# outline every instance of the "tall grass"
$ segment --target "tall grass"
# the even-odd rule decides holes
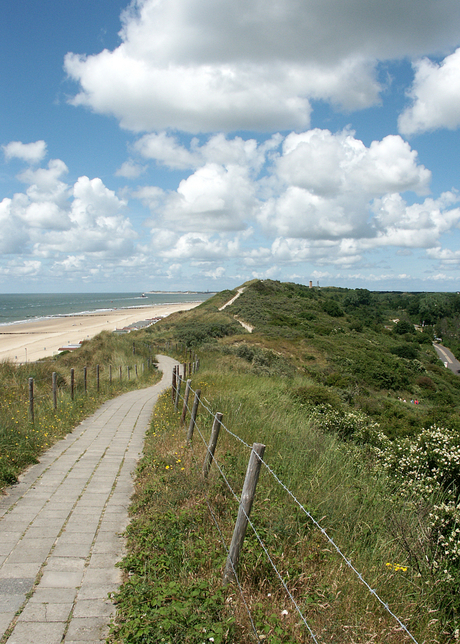
[[[157,409],[138,473],[138,486],[133,508],[133,521],[129,529],[130,553],[122,565],[128,578],[118,597],[119,611],[110,641],[138,643],[152,641],[199,643],[206,641],[241,643],[256,641],[253,624],[260,640],[273,644],[311,641],[305,627],[283,589],[256,537],[249,530],[240,562],[240,583],[252,616],[253,626],[235,584],[223,589],[221,582],[226,553],[208,510],[209,503],[227,545],[231,539],[238,503],[213,464],[208,482],[203,482],[200,471],[213,418],[201,407],[191,449],[186,444],[184,430],[167,394]],[[340,440],[336,435],[316,430],[309,420],[304,404],[293,401],[292,390],[305,382],[305,378],[264,377],[245,370],[242,358],[209,350],[201,356],[201,369],[193,379],[193,389],[201,389],[203,404],[224,414],[224,425],[249,445],[257,441],[266,444],[264,460],[317,522],[418,641],[428,643],[457,641],[455,617],[445,611],[436,575],[412,566],[403,542],[390,527],[404,524],[416,532],[423,549],[424,517],[419,508],[406,504],[384,472],[379,473],[371,449]],[[263,467],[251,519],[318,640],[349,643],[382,642],[398,644],[411,641],[345,562],[322,533],[267,470]],[[249,456],[249,448],[222,429],[216,456],[235,495],[239,497]],[[179,605],[183,604],[194,618],[189,629],[180,615]],[[193,596],[209,607],[203,612],[193,607]]]
[[[97,409],[105,400],[137,387],[151,384],[158,379],[156,369],[146,367],[151,354],[147,343],[137,342],[135,334],[120,337],[104,332],[84,343],[80,349],[46,360],[20,365],[9,362],[0,363],[0,488],[15,482],[23,469],[36,461],[41,453],[71,430],[85,417]],[[34,418],[33,423],[29,413],[29,377],[34,379]],[[57,374],[58,397],[55,411],[52,393],[52,372]],[[75,386],[73,400],[70,391],[70,371],[73,367],[75,376]],[[87,391],[84,390],[84,366],[87,370]],[[99,390],[96,383],[96,365],[99,365]],[[112,380],[109,376],[109,365],[112,365]],[[122,379],[118,374],[122,367]],[[135,345],[133,354],[133,340]]]

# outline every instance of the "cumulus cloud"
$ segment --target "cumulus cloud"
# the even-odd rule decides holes
[[[201,145],[192,140],[189,149],[174,140],[172,148],[181,149],[181,158],[188,158],[193,170],[175,191],[164,191],[155,186],[143,187],[135,195],[151,208],[152,245],[158,258],[211,263],[203,272],[208,276],[214,275],[224,260],[230,262],[237,258],[246,268],[312,262],[319,266],[331,265],[349,267],[360,263],[368,253],[391,246],[397,249],[431,249],[439,246],[441,236],[459,224],[458,195],[447,192],[437,199],[427,198],[411,204],[402,196],[409,191],[422,196],[428,192],[431,174],[418,160],[416,151],[399,136],[388,136],[367,146],[349,130],[334,134],[327,130],[314,129],[281,137],[277,136],[262,144],[251,141],[213,137]],[[160,138],[155,135],[157,158],[171,143],[166,135]]]
[[[318,239],[327,239],[373,237],[375,233],[370,221],[370,202],[388,193],[397,193],[411,190],[420,193],[427,193],[431,174],[424,166],[417,164],[417,153],[398,136],[387,136],[381,141],[374,141],[368,148],[350,132],[334,134],[327,130],[314,129],[303,133],[290,133],[283,142],[282,151],[275,164],[276,174],[281,189],[278,195],[265,201],[259,210],[258,219],[264,228],[284,237]]]
[[[232,0],[136,0],[122,15],[121,45],[112,51],[106,50],[91,56],[69,53],[65,59],[66,72],[81,88],[72,101],[76,105],[85,105],[97,112],[114,115],[123,127],[136,131],[175,129],[194,133],[215,131],[301,129],[309,126],[312,99],[323,99],[350,110],[367,107],[378,102],[380,89],[375,70],[377,61],[420,55],[445,49],[457,44],[460,9],[456,0],[422,0],[402,4],[397,0],[370,4],[365,0],[352,0],[342,3],[331,0],[269,0],[262,4],[257,0],[247,0],[243,3]]]
[[[34,277],[39,275],[42,265],[40,261],[36,260],[25,260],[23,261],[16,259],[8,262],[4,265],[0,267],[0,276],[7,277],[23,277],[21,278],[30,277]]]
[[[447,268],[456,267],[460,265],[460,250],[453,250],[445,248],[437,247],[428,250],[427,254],[430,258],[435,259],[440,261],[443,267]]]
[[[421,203],[409,205],[397,194],[387,195],[380,200],[376,200],[373,207],[375,212],[374,225],[377,232],[376,243],[380,246],[389,246],[430,249],[437,246],[441,235],[456,227],[460,221],[460,208],[453,206],[459,201],[458,196],[448,192],[437,199],[427,198]]]
[[[400,132],[406,135],[410,135],[440,128],[456,129],[460,124],[460,113],[458,108],[460,101],[460,49],[457,49],[454,53],[446,57],[441,64],[437,64],[425,58],[415,63],[415,78],[409,94],[413,102],[399,117],[398,124]]]
[[[140,176],[146,170],[146,166],[141,166],[130,159],[122,164],[120,168],[115,172],[115,176],[121,176],[130,179],[136,178]]]
[[[17,193],[11,198],[5,198],[0,204],[0,221],[2,232],[0,239],[0,253],[5,255],[16,253],[44,258],[59,257],[56,261],[67,272],[72,265],[76,269],[75,258],[85,254],[87,262],[89,256],[110,258],[114,257],[121,258],[133,253],[135,240],[137,236],[129,220],[125,215],[126,202],[120,199],[97,178],[80,177],[72,187],[63,180],[69,170],[64,162],[53,158],[46,167],[30,168],[21,173],[18,178],[27,185],[26,191]],[[68,260],[60,258],[65,252],[70,254]]]
[[[42,139],[33,143],[25,144],[19,141],[13,141],[3,147],[4,153],[7,160],[14,158],[17,158],[32,164],[41,162],[46,155],[46,143]]]

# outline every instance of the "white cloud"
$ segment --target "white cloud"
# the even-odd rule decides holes
[[[173,169],[188,169],[195,168],[199,162],[195,154],[179,144],[176,138],[168,135],[164,132],[157,134],[150,134],[146,135],[137,141],[134,146],[135,150],[141,154],[144,158],[150,159],[154,159],[161,164]]]
[[[225,231],[237,231],[246,228],[245,219],[250,218],[255,207],[254,184],[249,178],[247,172],[244,167],[234,165],[224,168],[220,165],[208,163],[180,183],[176,193],[169,196],[163,211],[163,219],[170,225],[178,224],[183,230],[204,230],[208,232]]]
[[[20,219],[14,215],[17,207],[17,199],[13,200],[5,197],[0,203],[0,225],[2,233],[0,236],[0,254],[7,254],[20,253],[24,250],[28,240],[28,235]]]
[[[19,141],[13,141],[3,147],[4,153],[7,160],[14,158],[18,158],[31,164],[38,163],[46,156],[46,143],[42,139],[33,143],[25,144]]]
[[[35,277],[40,273],[42,266],[40,261],[36,260],[25,260],[23,261],[15,259],[0,267],[0,276],[9,277]]]
[[[184,234],[178,237],[173,245],[165,247],[159,254],[162,257],[168,259],[200,261],[221,261],[224,259],[237,258],[241,252],[239,239],[238,237],[227,239],[220,237],[216,237],[210,234],[194,232]]]
[[[387,194],[412,190],[422,194],[427,192],[431,174],[424,166],[417,164],[417,153],[398,136],[387,136],[381,141],[374,141],[368,148],[350,132],[333,134],[327,130],[314,129],[303,133],[292,133],[286,137],[281,154],[275,164],[276,176],[280,190],[279,194],[269,199],[261,206],[258,217],[261,224],[268,231],[286,237],[312,239],[328,239],[373,237],[375,233],[370,221],[370,207],[372,200]]]
[[[430,258],[435,259],[440,261],[444,267],[460,266],[460,250],[454,250],[438,247],[427,250],[427,254]]]
[[[55,264],[67,272],[71,266],[76,267],[73,258],[85,255],[87,262],[91,263],[90,256],[108,259],[126,257],[134,252],[134,240],[138,237],[125,213],[126,202],[120,199],[97,178],[80,177],[74,185],[70,186],[61,179],[68,171],[67,167],[60,159],[50,160],[47,168],[27,169],[17,177],[28,186],[25,193],[17,193],[11,198],[5,198],[0,204],[0,224],[3,232],[0,238],[0,253],[6,255],[14,253],[31,254],[44,259],[56,257]],[[69,260],[61,259],[66,253],[70,253]]]
[[[374,243],[379,246],[391,246],[413,248],[424,248],[428,249],[438,246],[440,236],[457,226],[460,221],[460,208],[451,208],[460,199],[452,193],[445,193],[438,199],[427,198],[422,203],[409,205],[397,194],[388,195],[375,202],[374,207],[375,216],[374,223],[377,235]]]
[[[152,248],[158,257],[185,262],[212,262],[209,276],[224,261],[231,262],[238,258],[241,264],[250,267],[313,262],[318,266],[333,265],[348,267],[363,262],[365,256],[376,249],[392,246],[398,249],[430,249],[439,246],[441,236],[459,224],[458,196],[447,192],[437,199],[429,197],[418,203],[409,204],[402,195],[410,190],[421,195],[428,191],[431,174],[417,159],[417,152],[399,136],[389,136],[365,146],[350,130],[333,134],[327,130],[315,130],[290,134],[283,139],[278,135],[259,146],[254,140],[244,141],[238,137],[229,140],[222,135],[212,136],[203,145],[192,139],[189,149],[168,136],[143,137],[146,142],[153,140],[158,146],[154,154],[166,161],[166,150],[174,150],[194,168],[187,178],[181,181],[176,191],[166,192],[152,185],[139,189],[136,194],[151,210]]]
[[[122,164],[120,168],[115,172],[115,176],[121,176],[130,179],[139,177],[146,169],[146,167],[135,163],[134,161],[130,159]]]
[[[457,49],[454,53],[448,56],[438,65],[425,58],[419,61],[414,65],[415,71],[415,78],[409,96],[413,99],[413,103],[400,115],[398,123],[400,131],[406,136],[440,128],[456,129],[460,124],[460,49]]]
[[[446,49],[457,44],[460,9],[457,0],[420,0],[403,4],[398,0],[369,4],[368,0],[351,0],[339,3],[334,0],[277,0],[236,2],[231,0],[136,0],[123,14],[122,42],[118,48],[90,56],[68,54],[65,59],[66,72],[81,88],[72,102],[118,118],[123,127],[136,131],[175,129],[194,133],[214,131],[300,129],[309,126],[312,99],[323,99],[348,109],[360,109],[378,103],[380,88],[375,72],[376,61],[415,56]]]
[[[203,272],[203,276],[210,277],[215,280],[224,276],[226,271],[224,267],[220,266],[219,266],[214,269],[209,270]]]

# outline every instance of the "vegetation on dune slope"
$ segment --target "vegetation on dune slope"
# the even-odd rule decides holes
[[[201,370],[191,378],[193,389],[201,389],[206,408],[224,413],[224,424],[247,444],[266,443],[265,462],[322,527],[393,612],[398,615],[418,642],[446,644],[459,641],[460,522],[458,500],[460,478],[459,377],[443,367],[431,344],[442,327],[449,328],[451,347],[455,346],[456,295],[372,293],[363,289],[311,289],[300,285],[258,280],[249,283],[231,306],[218,311],[237,291],[221,293],[189,312],[177,314],[139,335],[160,350],[171,350],[180,361],[189,359],[188,349],[199,354]],[[200,474],[205,448],[196,432],[190,448],[168,393],[157,407],[139,470],[129,535],[129,554],[121,565],[127,577],[118,597],[118,611],[111,642],[239,642],[267,641],[271,644],[313,641],[253,534],[247,536],[240,566],[240,583],[252,622],[235,584],[223,588],[221,582],[226,553],[221,540],[229,543],[238,506],[215,466],[207,483]],[[251,519],[318,641],[356,643],[376,641],[399,644],[412,641],[344,562],[324,535],[271,475],[263,470]],[[247,448],[230,433],[221,432],[216,456],[229,484],[239,496],[248,458]],[[209,436],[212,417],[203,406],[197,424],[206,442]],[[255,328],[247,333],[236,318]],[[211,511],[221,533],[214,528]]]

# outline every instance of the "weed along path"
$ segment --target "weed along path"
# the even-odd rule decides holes
[[[155,386],[127,393],[106,403],[92,416],[81,423],[74,431],[44,454],[40,462],[28,470],[18,484],[8,489],[6,496],[0,498],[0,642],[10,644],[100,643],[105,641],[114,606],[107,596],[119,586],[120,574],[115,564],[122,557],[124,542],[121,534],[128,523],[127,509],[133,489],[132,474],[143,446],[144,435],[159,394],[170,385],[172,369],[177,362],[170,358],[158,356],[159,366],[164,375],[162,381]]]

